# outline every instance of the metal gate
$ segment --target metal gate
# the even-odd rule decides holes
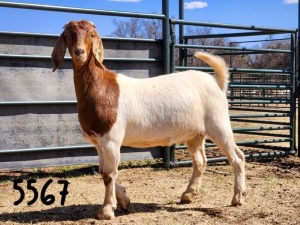
[[[187,21],[183,19],[183,1],[181,3],[180,19],[170,19],[172,40],[171,47],[171,68],[172,72],[190,69],[212,72],[212,69],[204,66],[193,66],[192,61],[193,52],[197,50],[209,51],[226,58],[229,65],[230,77],[230,82],[228,90],[228,96],[230,116],[237,143],[246,154],[246,158],[263,157],[282,156],[296,153],[296,103],[298,86],[298,82],[296,74],[296,52],[297,30],[289,29],[278,29],[263,27],[231,25],[226,24],[208,23],[193,21]],[[248,57],[255,54],[270,54],[275,55],[281,54],[281,57],[290,57],[290,67],[285,69],[277,68],[263,68],[257,69],[250,66],[243,68],[237,68],[232,66],[236,57],[241,56]],[[280,35],[290,42],[290,49],[277,49],[248,47],[250,43],[269,41],[263,38],[270,35]],[[198,45],[190,44],[191,40],[198,39],[216,39],[219,38],[241,38],[244,40],[238,43],[249,44],[242,47],[230,44],[226,46]],[[189,26],[216,28],[220,33],[216,34],[196,35],[189,36],[184,34],[185,27]],[[187,148],[184,146],[172,146],[169,150],[170,155],[168,159],[171,166],[176,165],[191,164],[191,160],[176,160],[176,151]],[[218,153],[216,157],[208,158],[208,162],[227,161],[225,157]],[[206,145],[207,149],[212,149],[216,146],[208,141]],[[178,43],[175,38],[177,28],[179,31]],[[279,41],[283,39],[278,39],[272,41]],[[247,42],[245,38],[251,39]],[[215,152],[210,155],[216,155]]]

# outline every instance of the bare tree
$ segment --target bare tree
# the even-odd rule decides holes
[[[194,45],[215,46],[229,46],[230,44],[230,40],[226,38],[218,38],[210,37],[208,36],[213,34],[213,29],[210,27],[201,27],[187,26],[186,30],[185,32],[186,36],[199,36],[199,38],[195,38],[189,39],[188,44]],[[228,50],[208,49],[204,49],[204,51],[209,52],[213,54],[220,54],[229,63],[230,59],[231,58],[225,54],[230,52],[226,51]],[[202,66],[205,64],[204,63],[198,60],[194,60],[191,56],[188,61],[188,64],[192,66]],[[192,52],[199,51],[199,49],[195,49],[191,48],[192,49],[188,49],[186,54],[190,56],[194,54]],[[241,64],[236,62],[240,62],[242,58],[239,56],[235,56],[235,65],[239,64]]]
[[[257,54],[253,55],[249,58],[251,66],[254,68],[271,68],[275,69],[284,68],[289,68],[291,64],[290,57],[290,55],[286,53],[266,53],[262,54]],[[271,36],[270,39],[265,42],[259,46],[257,46],[257,48],[266,49],[275,49],[289,50],[290,48],[290,41],[288,40],[271,40]]]
[[[227,39],[225,38],[198,38],[196,39],[190,39],[190,44],[197,45],[220,46],[226,46],[227,44]],[[186,35],[190,36],[199,35],[199,36],[204,35],[211,35],[213,30],[211,27],[199,27],[187,26],[186,31]],[[210,51],[213,52],[215,51]]]
[[[114,36],[128,38],[140,38],[157,39],[161,39],[162,35],[162,24],[160,20],[153,19],[131,18],[132,19],[121,21],[119,21],[115,19],[113,20],[113,24],[114,24],[116,28],[115,29],[111,34],[111,36]]]
[[[128,38],[139,38],[158,39],[162,39],[162,24],[160,20],[152,19],[134,18],[122,21],[114,19],[112,24],[116,25],[114,31],[109,35],[114,36]],[[230,46],[230,40],[225,38],[216,38],[202,37],[204,38],[190,39],[189,40],[188,44],[195,45],[220,46]],[[230,61],[232,67],[247,67],[248,63],[248,55],[236,55],[231,57],[224,55],[222,55],[228,63],[228,65]],[[186,35],[189,36],[203,35],[205,36],[213,34],[213,29],[209,27],[203,27],[187,26],[185,32]],[[195,66],[200,66],[205,65],[199,60],[194,60],[193,57],[188,57],[188,65]],[[205,49],[205,51],[209,52],[213,54],[218,54],[227,53],[230,51],[214,50]],[[187,49],[187,55],[191,56],[195,51],[199,51],[199,49]],[[176,59],[178,59],[179,52],[178,54],[179,49],[176,48]],[[233,45],[238,46],[238,43]],[[178,60],[176,60],[176,61],[178,65]]]
[[[290,55],[283,53],[252,54],[254,55],[243,54],[239,55],[240,54],[229,56],[225,54],[230,52],[228,50],[206,49],[204,50],[214,54],[218,54],[222,55],[231,67],[240,68],[288,68],[290,65]],[[114,19],[113,22],[115,29],[111,34],[111,36],[130,38],[137,38],[160,39],[162,38],[162,24],[160,20],[152,19],[133,18],[121,21]],[[214,33],[212,27],[203,27],[187,26],[185,32],[187,36],[206,36],[194,39],[189,39],[189,44],[194,45],[219,46],[228,46],[237,47],[240,45],[233,42],[226,38],[220,38],[206,37]],[[269,49],[290,49],[290,42],[287,40],[272,41],[272,36],[270,36],[268,41],[256,46],[256,48]],[[203,65],[199,60],[195,60],[191,57],[189,57],[188,64],[194,66],[199,66]],[[185,52],[190,56],[193,55],[193,52],[200,50],[198,49],[189,49]],[[178,56],[178,49],[176,49],[176,56]]]

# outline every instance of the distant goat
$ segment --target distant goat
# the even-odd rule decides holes
[[[84,137],[96,147],[99,157],[99,170],[103,178],[105,189],[105,196],[103,205],[97,214],[98,219],[110,219],[114,217],[114,212],[118,203],[121,208],[128,209],[130,201],[125,192],[125,188],[116,183],[118,172],[118,165],[120,161],[120,145],[136,147],[169,146],[176,143],[186,143],[193,162],[193,175],[187,188],[181,197],[181,203],[190,203],[200,190],[201,178],[207,163],[204,144],[206,138],[211,139],[222,151],[227,157],[234,170],[235,181],[232,205],[241,205],[244,200],[245,186],[245,157],[235,143],[230,123],[226,95],[228,72],[227,66],[222,58],[201,52],[196,53],[195,57],[199,58],[211,66],[216,71],[214,76],[203,72],[191,71],[180,72],[146,79],[137,79],[125,76],[106,69],[103,63],[103,44],[92,22],[84,21],[71,21],[65,27],[56,44],[52,53],[52,57],[55,67],[53,71],[63,65],[65,52],[67,47],[72,58],[74,74],[75,91],[78,103],[78,111],[79,121],[83,130]]]

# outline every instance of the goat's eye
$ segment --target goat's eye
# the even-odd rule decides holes
[[[94,38],[94,34],[90,34],[92,35],[89,37]]]

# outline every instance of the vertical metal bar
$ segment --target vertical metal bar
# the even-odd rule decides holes
[[[179,18],[180,20],[184,20],[184,0],[179,0]],[[179,26],[179,44],[183,44],[184,42],[183,38],[184,34],[184,26],[185,25],[181,24]],[[184,54],[183,49],[179,48],[178,51],[179,49],[179,65],[182,66],[183,66],[183,58]]]
[[[171,158],[171,153],[170,155],[171,151],[170,148],[172,147],[168,146],[165,146],[163,149],[163,162],[165,169],[168,169],[166,170],[170,169],[171,162],[169,161],[171,161],[170,156]]]
[[[176,145],[175,144],[171,146],[170,149],[170,162],[171,160],[170,166],[174,166],[175,164],[175,149]]]
[[[234,81],[234,73],[229,73],[230,84],[231,83],[235,82]],[[230,54],[229,57],[229,64],[230,68],[233,68],[232,61],[232,55]],[[230,93],[230,97],[233,97],[234,95],[234,89],[230,89],[229,87]],[[233,42],[231,42],[230,41],[229,46],[232,47]],[[231,54],[232,52],[232,50],[230,50],[230,52]],[[232,107],[232,105],[229,106]]]
[[[163,53],[163,73],[165,74],[169,74],[170,72],[170,35],[169,6],[169,0],[162,0],[162,13],[164,16],[164,18],[162,22],[163,32],[162,39],[163,37],[162,55]],[[166,169],[169,169],[171,164],[170,160],[171,154],[170,146],[166,146],[163,150],[164,151],[163,162],[164,164]]]
[[[175,29],[175,25],[171,25],[170,38],[171,36],[170,51],[170,67],[171,73],[174,72],[175,72],[175,68],[176,64],[175,66],[176,54],[175,50],[176,38]]]
[[[295,150],[296,148],[295,144],[296,132],[295,133],[296,129],[296,33],[291,33],[291,54],[290,52],[291,58],[291,71],[292,71],[290,80],[292,87],[290,95],[291,102],[290,105],[290,123],[291,127],[290,134],[291,141],[290,142],[290,150]]]
[[[188,59],[187,52],[188,54],[188,49],[186,48],[184,49],[183,50],[183,66],[187,66],[188,62],[187,64],[188,60],[186,59]],[[188,44],[188,39],[186,38],[184,38],[184,44]]]
[[[229,57],[229,64],[230,68],[233,68],[232,61],[232,54],[230,54]],[[230,41],[229,46],[232,47],[233,42],[231,42]],[[230,53],[232,53],[232,51],[230,48]]]
[[[163,20],[163,60],[163,64],[164,74],[169,74],[170,72],[170,32],[170,28],[169,5],[169,0],[162,0],[162,15],[163,13],[165,17]]]
[[[266,83],[266,79],[267,81],[266,77],[266,73],[262,73],[263,79],[263,83]],[[264,88],[262,89],[263,95],[264,96],[266,96],[266,89]],[[267,104],[263,104],[264,108],[266,105]],[[276,95],[276,89],[275,91],[275,97]]]
[[[299,85],[300,81],[299,72],[300,54],[299,46],[300,40],[300,9],[300,5],[298,2],[298,36],[297,41],[298,39],[297,46],[297,64],[297,88],[298,106],[298,137],[297,135],[298,141],[298,148],[297,153],[298,151],[298,157],[300,157],[300,137],[299,139],[300,131],[300,112],[299,114],[300,106],[300,100],[299,102],[300,94],[300,89]]]

